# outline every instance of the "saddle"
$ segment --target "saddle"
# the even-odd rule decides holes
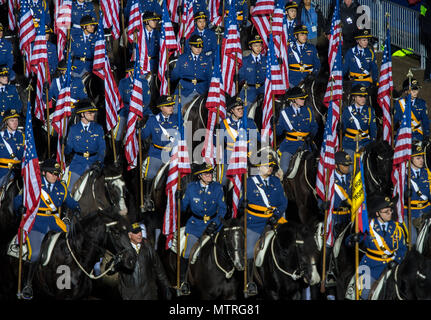
[[[304,155],[304,153],[308,150],[302,150],[300,151],[299,151],[293,156],[294,160],[289,163],[289,165],[288,169],[286,173],[286,179],[294,179],[298,171],[299,166]]]
[[[8,247],[7,254],[8,255],[15,258],[19,259],[19,248],[18,235],[15,235]],[[22,260],[24,261],[28,261],[28,247],[27,242],[24,242],[22,246]]]
[[[92,172],[92,170],[88,170],[77,180],[72,188],[71,196],[77,201],[78,201],[78,203],[82,196],[88,182],[90,176]],[[65,178],[69,175],[65,173]],[[69,167],[66,169],[68,172]]]
[[[428,232],[428,230],[431,224],[431,218],[427,218],[422,224],[422,226],[418,235],[416,245],[416,250],[420,253],[422,253],[425,242],[426,237]]]
[[[370,292],[368,296],[368,300],[378,300],[378,297],[385,285],[385,281],[391,276],[392,270],[388,269],[385,269],[382,273],[378,280],[374,282],[370,289]],[[355,284],[355,273],[350,280],[349,284],[346,291],[345,298],[348,300],[355,300],[356,285]]]
[[[254,249],[255,265],[256,267],[260,267],[263,265],[265,254],[267,250],[269,245],[273,239],[275,234],[275,230],[270,230],[266,232],[258,239],[258,240],[255,245]]]
[[[211,237],[205,234],[195,243],[195,244],[192,248],[190,254],[190,259],[189,257],[190,264],[194,264],[196,261],[199,255],[200,251],[211,238]],[[184,252],[186,245],[185,227],[181,227],[180,230],[180,252]],[[175,253],[177,253],[177,234],[175,231],[174,234],[171,247],[170,249]]]

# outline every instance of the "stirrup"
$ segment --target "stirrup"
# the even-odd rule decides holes
[[[25,300],[32,300],[33,298],[33,291],[31,286],[27,285],[23,288],[23,289],[21,293],[21,297]]]
[[[190,293],[190,287],[188,282],[182,282],[179,289],[177,289],[177,295],[180,296],[189,295]]]
[[[249,283],[248,281],[245,292],[246,297],[248,296],[252,296],[257,295],[258,292],[256,283],[251,281]]]

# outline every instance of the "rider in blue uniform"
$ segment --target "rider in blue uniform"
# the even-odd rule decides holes
[[[4,115],[7,110],[15,110],[19,115],[22,111],[22,105],[17,89],[15,85],[9,84],[9,69],[5,64],[0,67],[0,121],[2,121]]]
[[[208,92],[212,71],[212,62],[211,58],[203,54],[202,55],[203,45],[203,39],[199,36],[197,34],[190,36],[189,41],[191,52],[180,55],[171,75],[171,81],[179,80],[179,85],[181,85],[181,101],[182,105],[185,105],[193,99],[197,95],[203,95]],[[178,85],[175,93],[178,94]]]
[[[276,128],[277,136],[282,134],[285,136],[283,141],[280,145],[279,150],[281,153],[280,165],[284,175],[288,171],[290,160],[299,148],[306,149],[310,149],[314,137],[317,133],[318,127],[312,108],[308,106],[305,106],[305,100],[308,96],[304,89],[298,87],[294,87],[288,91],[288,98],[290,102],[290,105],[281,111]]]
[[[298,8],[298,4],[294,1],[286,1],[285,9],[286,13],[286,21],[287,27],[288,39],[287,39],[289,43],[294,43],[296,40],[294,34],[294,30],[298,22],[297,16]]]
[[[222,225],[221,219],[225,217],[226,211],[226,205],[222,186],[217,182],[213,181],[213,176],[214,166],[204,163],[193,168],[193,175],[198,177],[197,181],[190,182],[187,186],[184,195],[181,200],[181,210],[184,214],[189,208],[191,212],[191,217],[187,220],[185,228],[186,238],[186,246],[181,258],[181,277],[182,283],[180,289],[183,295],[189,294],[189,286],[185,278],[190,251],[194,245],[204,233],[210,234],[214,234],[220,230]]]
[[[153,11],[145,11],[142,17],[144,25],[146,41],[147,48],[148,52],[148,56],[150,60],[150,67],[153,74],[157,73],[159,61],[160,43],[160,32],[157,28],[158,23],[160,19],[161,13],[160,16],[155,12]]]
[[[93,2],[89,1],[81,0],[74,0],[72,3],[72,12],[71,10],[72,18],[71,16],[72,27],[79,30],[81,29],[81,27],[80,23],[82,18],[89,15],[95,19],[97,19],[96,10],[95,10]]]
[[[376,139],[377,133],[376,116],[373,108],[367,105],[366,104],[368,93],[367,87],[358,85],[352,88],[351,94],[354,100],[354,103],[343,110],[342,117],[342,131],[343,135],[342,146],[345,151],[353,158],[356,147],[356,136],[358,139],[358,146],[360,150],[368,144]]]
[[[9,76],[11,80],[15,80],[15,74],[13,70],[14,60],[13,49],[12,45],[10,41],[4,38],[4,28],[2,23],[0,23],[0,65],[5,65],[8,67],[10,75]]]
[[[288,50],[289,78],[290,87],[295,87],[303,80],[310,75],[314,76],[317,75],[320,69],[320,60],[318,56],[316,47],[313,45],[307,42],[308,30],[305,25],[297,25],[294,29],[294,33],[295,41],[290,43]]]
[[[207,27],[207,20],[208,16],[203,11],[199,11],[194,15],[195,27],[193,33],[190,35],[197,35],[201,37],[203,41],[203,47],[202,54],[211,57],[212,61],[214,60],[216,49],[217,51],[217,37],[214,31]],[[189,46],[189,41],[187,38],[184,48],[184,53],[189,53],[191,50]]]
[[[226,174],[234,147],[235,142],[238,138],[239,133],[239,129],[243,127],[244,115],[244,102],[238,97],[235,102],[228,106],[227,111],[229,113],[225,119],[220,122],[220,129],[222,130],[222,134],[219,132],[215,135],[223,139],[223,154],[224,158],[222,174],[219,180],[224,187],[228,181]],[[261,137],[254,120],[247,117],[247,138],[248,152],[257,152],[257,142],[260,142]],[[215,138],[215,145],[217,141],[217,138]]]
[[[59,213],[59,209],[64,203],[69,209],[73,210],[74,214],[79,216],[80,208],[79,203],[70,196],[64,182],[58,180],[60,173],[60,165],[53,159],[48,159],[43,162],[40,169],[42,174],[41,181],[41,196],[38,210],[34,222],[33,226],[28,236],[27,241],[29,249],[29,254],[28,258],[30,262],[29,269],[26,282],[22,292],[24,299],[32,299],[33,295],[32,286],[32,280],[38,265],[41,245],[45,235],[50,231],[61,232],[68,232],[68,226],[60,218]],[[14,198],[14,207],[17,213],[25,215],[26,209],[23,205],[23,194],[21,193]]]
[[[47,44],[48,63],[51,80],[52,79],[57,68],[58,64],[58,58],[57,47],[54,43],[50,41],[51,35],[53,35],[53,31],[51,27],[48,25],[46,25],[45,28]]]
[[[244,82],[247,86],[247,106],[250,107],[257,99],[259,95],[263,95],[265,86],[266,72],[267,56],[262,54],[263,45],[263,41],[259,35],[254,35],[248,43],[251,52],[248,56],[244,57],[242,66],[239,70],[239,81]],[[240,93],[241,99],[245,100],[245,87],[243,87]]]
[[[96,19],[90,15],[86,15],[81,19],[80,23],[81,29],[72,28],[71,33],[71,37],[72,45],[71,43],[72,65],[76,68],[75,72],[81,77],[86,72],[91,72],[93,64],[95,47],[96,37],[95,33],[96,27],[98,23]]]
[[[360,29],[355,38],[358,44],[348,50],[345,56],[343,67],[343,76],[348,76],[353,81],[353,85],[360,85],[368,87],[372,84],[378,84],[378,70],[375,55],[373,49],[368,46],[369,39],[372,35],[368,29]]]
[[[47,0],[29,0],[28,3],[32,14],[35,27],[38,28],[42,15],[43,12],[45,12],[45,23],[49,25],[51,22],[49,3]]]
[[[67,63],[64,59],[58,63],[57,69],[59,73],[58,77],[53,78],[51,84],[50,88],[48,93],[50,101],[53,100],[56,102],[61,89],[65,84],[66,78],[65,74],[67,69]],[[77,76],[74,71],[75,67],[72,66],[72,69],[70,83],[71,93],[72,109],[78,101],[88,99],[88,95],[87,95],[85,87],[81,77]]]
[[[422,141],[426,142],[430,136],[430,121],[428,116],[428,112],[427,108],[426,101],[418,97],[419,93],[419,90],[421,87],[416,79],[411,79],[411,84],[407,78],[403,83],[403,90],[406,94],[402,97],[394,101],[394,125],[402,122],[403,115],[406,105],[406,101],[408,94],[411,94],[411,116],[412,140]]]
[[[129,64],[125,71],[127,76],[120,80],[118,87],[119,92],[122,100],[124,104],[123,108],[119,112],[119,118],[120,118],[115,139],[117,141],[121,141],[123,136],[124,130],[126,126],[127,121],[129,112],[129,106],[132,92],[133,88],[134,74],[135,62],[129,62]],[[149,106],[150,101],[151,97],[151,93],[148,84],[148,82],[141,72],[139,75],[142,85],[143,109],[143,116],[148,115],[148,116],[153,114]]]
[[[67,185],[70,192],[71,191],[75,183],[83,173],[89,169],[101,170],[103,167],[106,146],[104,136],[104,131],[101,125],[95,122],[95,118],[97,110],[96,106],[87,99],[85,100],[81,100],[75,107],[76,113],[80,118],[81,121],[72,126],[68,132],[66,145],[64,151],[65,155],[74,153],[73,158],[70,164],[68,181]]]
[[[247,227],[247,258],[249,271],[247,288],[249,296],[257,294],[257,286],[252,280],[253,261],[255,245],[260,236],[264,233],[266,225],[276,226],[279,223],[285,222],[285,213],[288,203],[284,190],[279,178],[273,175],[277,168],[276,160],[271,153],[263,152],[259,152],[256,157],[251,161],[252,169],[251,175],[247,179],[247,198],[242,200],[241,209],[246,209]]]
[[[367,299],[373,284],[381,275],[386,268],[393,269],[402,262],[407,251],[405,230],[402,225],[392,219],[393,209],[393,203],[389,197],[378,195],[371,199],[368,207],[370,216],[369,229],[366,233],[358,233],[351,235],[346,238],[346,244],[352,247],[356,241],[363,244],[366,250],[359,264],[359,268],[370,271],[360,276],[359,283],[369,283],[370,287],[363,286],[360,290],[360,295],[361,299]],[[360,278],[369,276],[369,281],[363,281],[367,279]]]
[[[237,24],[239,28],[246,25],[248,19],[249,14],[249,10],[247,0],[225,0],[224,8],[225,10],[224,16],[222,13],[223,9],[223,7],[222,3],[220,4],[219,9],[219,16],[223,16],[226,18],[228,17],[229,11],[233,3],[235,5],[237,20]],[[226,26],[227,25],[227,21],[225,19],[224,25]]]
[[[412,226],[408,228],[411,232],[410,241],[412,245],[416,245],[417,236],[418,232],[424,219],[430,217],[431,211],[431,205],[430,201],[431,197],[431,172],[425,165],[423,144],[419,141],[412,145],[411,164],[411,179],[410,184],[411,190],[410,194],[411,200],[410,204],[411,210]],[[409,194],[408,187],[408,174],[406,173],[404,192],[405,196],[404,207],[404,212],[408,213],[408,198]],[[407,227],[409,219],[405,219]]]
[[[170,160],[170,154],[172,147],[172,142],[174,141],[178,128],[178,119],[173,113],[175,102],[175,96],[162,96],[157,106],[161,111],[156,115],[151,115],[141,130],[142,134],[141,138],[144,140],[151,137],[151,145],[148,152],[148,156],[142,169],[143,170],[144,188],[145,198],[144,203],[145,211],[154,211],[154,205],[152,202],[150,193],[153,180],[161,166]]]
[[[20,163],[24,153],[24,133],[17,129],[18,125],[19,114],[13,109],[9,109],[5,114],[4,119],[3,117],[4,130],[0,131],[0,188],[7,184],[8,181],[14,178],[13,168],[18,169]],[[0,195],[2,192],[0,189]]]

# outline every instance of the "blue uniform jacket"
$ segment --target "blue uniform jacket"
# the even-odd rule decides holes
[[[264,93],[264,85],[266,77],[266,72],[267,56],[259,55],[260,62],[256,62],[254,56],[251,54],[243,58],[243,64],[239,70],[239,82],[244,81],[248,84],[247,91],[247,102],[253,103],[257,98],[258,95]],[[243,87],[240,94],[241,99],[245,99],[245,90]]]
[[[377,84],[378,80],[378,69],[374,52],[371,48],[365,48],[362,58],[359,54],[358,46],[354,46],[348,50],[345,56],[343,67],[343,76],[350,75],[354,80],[354,85],[360,85],[369,86],[372,82]],[[359,59],[361,66],[361,68],[358,63]]]
[[[17,160],[21,161],[23,157],[24,151],[24,133],[18,130],[13,134],[13,137],[11,137],[7,129],[4,129],[0,134],[0,178],[4,177],[8,172],[9,170],[7,166],[8,160]],[[10,153],[6,146],[5,141],[9,144],[12,150],[12,155]]]
[[[204,30],[201,35],[196,26],[194,30],[191,35],[200,35],[203,41],[203,47],[202,54],[209,56],[212,60],[213,62],[215,55],[215,53],[217,49],[217,37],[214,31],[210,29],[206,28]],[[185,44],[184,47],[184,53],[190,53],[191,51],[189,43],[189,39],[187,39]]]
[[[320,60],[318,56],[316,48],[314,45],[307,43],[304,44],[303,48],[300,53],[296,41],[290,44],[288,48],[289,79],[290,85],[292,87],[297,86],[307,75],[312,74],[317,75],[320,69]]]
[[[200,96],[204,94],[208,91],[212,72],[212,62],[210,58],[202,54],[198,55],[197,61],[194,61],[191,53],[180,55],[171,76],[172,81],[180,80],[182,88],[181,93],[182,95],[187,96],[191,94],[195,89]],[[175,92],[178,93],[178,86]],[[195,84],[191,81],[196,81],[196,84]]]
[[[416,98],[411,104],[412,130],[412,140],[422,141],[424,136],[430,136],[430,121],[428,115],[427,108],[425,100],[420,98]],[[394,123],[401,123],[403,116],[403,112],[405,108],[406,101],[406,97],[395,100],[394,104],[395,106],[394,119]]]
[[[133,86],[133,79],[127,75],[126,77],[120,80],[118,87],[119,92],[122,100],[125,106],[120,110],[119,115],[127,118],[129,111],[129,107]],[[148,82],[145,78],[141,76],[142,87],[143,103],[143,115],[151,115],[152,111],[147,107],[150,102],[151,96],[150,88],[149,90]]]
[[[72,57],[72,65],[76,67],[75,73],[79,74],[85,69],[89,72],[93,71],[92,70],[94,55],[96,38],[96,34],[88,34],[86,42],[84,39],[84,33],[82,30],[73,28],[71,31],[71,35],[72,43],[71,47]]]
[[[334,204],[333,219],[334,225],[341,223],[348,223],[351,219],[350,210],[341,210],[340,206],[342,201],[346,200],[350,205],[351,201],[351,174],[349,173],[344,176],[345,180],[345,183],[342,182],[337,173],[334,176],[335,187],[334,200]]]
[[[12,45],[9,40],[5,39],[6,38],[1,38],[0,41],[0,65],[2,65],[6,64],[9,70],[9,79],[14,79],[15,75],[15,74],[12,68],[13,68],[14,62],[13,49]]]
[[[28,1],[28,2],[31,12],[33,16],[33,20],[36,28],[38,26],[41,19],[42,14],[45,10],[45,22],[46,26],[51,24],[51,19],[50,14],[49,5],[47,0],[39,0],[35,1],[33,0]]]
[[[6,84],[3,91],[0,87],[0,122],[2,122],[5,111],[14,109],[17,113],[21,113],[22,109],[22,104],[17,90],[15,86],[15,85]]]
[[[199,238],[207,227],[210,222],[214,221],[217,225],[219,230],[221,227],[221,218],[224,218],[226,213],[226,205],[222,186],[217,182],[210,183],[206,192],[204,190],[199,181],[195,181],[188,184],[183,198],[181,201],[181,211],[185,212],[189,207],[193,214],[188,220],[186,224],[186,228],[185,232],[188,234],[192,234]]]
[[[248,20],[249,12],[249,10],[247,0],[225,0],[225,17],[227,20],[229,10],[232,5],[232,3],[236,3],[235,4],[237,19],[237,25],[239,26],[244,23]],[[223,7],[222,3],[219,7],[219,16],[223,16],[222,12],[223,8]],[[227,25],[227,21],[225,19],[224,25],[226,26]]]
[[[153,73],[157,72],[158,68],[159,61],[160,43],[160,31],[156,29],[152,30],[150,38],[148,32],[145,28],[146,41],[148,53],[148,55],[150,59],[150,68],[152,73]]]
[[[56,45],[51,42],[47,41],[48,63],[51,77],[51,79],[57,69],[58,63],[58,58],[57,49]]]
[[[160,113],[156,115],[151,115],[148,119],[145,125],[142,129],[142,139],[145,139],[151,136],[152,143],[148,152],[148,156],[157,158],[162,160],[162,152],[170,152],[172,146],[168,146],[170,143],[169,137],[165,135],[160,127],[161,126],[166,129],[167,133],[173,138],[177,132],[178,128],[178,120],[176,115],[170,115],[167,121],[164,120],[162,114]]]
[[[268,188],[266,187],[260,175],[255,175],[257,176],[248,177],[247,182],[247,193],[248,207],[251,208],[255,205],[263,207],[267,207],[258,188],[252,178],[256,177],[258,181],[258,185],[265,193],[268,199],[270,207],[274,207],[273,214],[277,220],[283,216],[287,208],[288,202],[279,178],[273,175],[269,176]],[[247,210],[247,228],[248,228],[260,234],[262,233],[267,223],[268,218],[273,215],[257,215],[250,210]]]
[[[224,139],[225,147],[223,148],[224,152],[224,164],[228,165],[234,146],[234,144],[237,138],[238,132],[239,127],[242,126],[242,118],[237,121],[232,119],[232,116],[228,116],[227,118],[220,122],[220,128],[224,134]],[[249,144],[248,150],[251,151],[253,147],[257,149],[256,140],[260,142],[261,137],[254,120],[250,118],[247,118],[248,146]],[[256,135],[251,135],[249,130],[256,130]],[[216,137],[217,133],[215,133],[214,142],[214,146],[216,143]]]
[[[72,2],[72,18],[71,16],[72,25],[74,28],[81,29],[80,22],[83,16],[89,15],[97,20],[97,17],[95,9],[93,4],[91,1],[89,2],[86,1],[82,3],[82,5],[76,0]]]
[[[423,214],[429,213],[431,210],[431,203],[429,202],[431,199],[431,191],[430,187],[431,171],[424,167],[419,170],[419,177],[416,176],[412,167],[411,172],[411,188],[412,192],[411,197],[411,213],[413,219],[418,218]],[[403,194],[407,195],[408,181],[408,176],[406,173],[405,193]],[[405,212],[407,212],[408,206],[407,200],[404,203]]]
[[[286,136],[279,148],[280,152],[287,152],[294,154],[300,147],[305,146],[303,139],[308,132],[313,137],[317,134],[318,126],[311,108],[307,106],[301,107],[299,110],[299,115],[297,116],[292,105],[290,105],[281,111],[276,128],[277,135],[280,135],[284,132],[286,132]],[[290,128],[284,116],[284,115],[288,118],[293,128]],[[301,139],[295,138],[300,137]]]
[[[72,102],[74,102],[88,98],[85,88],[81,78],[75,76],[71,76],[71,85],[70,83],[71,91],[71,96]],[[57,100],[60,91],[65,81],[65,77],[61,76],[53,79],[48,93],[49,95],[49,100],[53,99]]]
[[[91,122],[88,131],[85,131],[81,122],[79,122],[71,127],[68,134],[66,146],[64,151],[66,155],[75,152],[75,154],[70,164],[70,171],[82,175],[85,171],[87,167],[92,165],[96,161],[104,162],[105,152],[106,146],[104,138],[104,132],[102,126],[96,122]],[[87,152],[91,155],[87,158],[77,153],[85,154],[83,153]]]
[[[292,21],[288,21],[286,17],[287,25],[287,38],[289,43],[291,44],[296,42],[296,39],[293,33],[295,26],[296,28],[297,23],[297,19],[295,19]]]
[[[370,221],[370,230],[365,236],[363,241],[366,248],[366,254],[361,258],[360,266],[368,266],[370,269],[372,278],[377,280],[387,266],[387,263],[393,260],[400,264],[404,258],[407,249],[405,241],[405,236],[402,226],[397,222],[389,221],[388,224],[386,233],[382,230],[378,222],[375,218]],[[376,240],[376,236],[379,236],[383,241],[383,245],[387,250],[387,251],[392,253],[392,257],[385,257],[383,251]]]
[[[361,112],[358,114],[354,105],[344,108],[342,115],[342,125],[343,139],[342,144],[344,149],[356,150],[356,143],[354,137],[358,129],[355,123],[354,116],[358,121],[360,126],[360,130],[362,130],[361,137],[358,144],[359,148],[366,146],[370,142],[376,140],[377,130],[375,113],[373,108],[366,105],[362,106]]]

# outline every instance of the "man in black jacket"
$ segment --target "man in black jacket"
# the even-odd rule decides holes
[[[161,295],[168,300],[172,298],[171,287],[159,257],[150,242],[143,238],[140,223],[133,223],[130,227],[128,235],[129,235],[130,243],[137,255],[137,261],[135,267],[132,271],[119,270],[119,288],[120,294],[123,300],[156,300]],[[160,294],[158,289],[161,289]]]

